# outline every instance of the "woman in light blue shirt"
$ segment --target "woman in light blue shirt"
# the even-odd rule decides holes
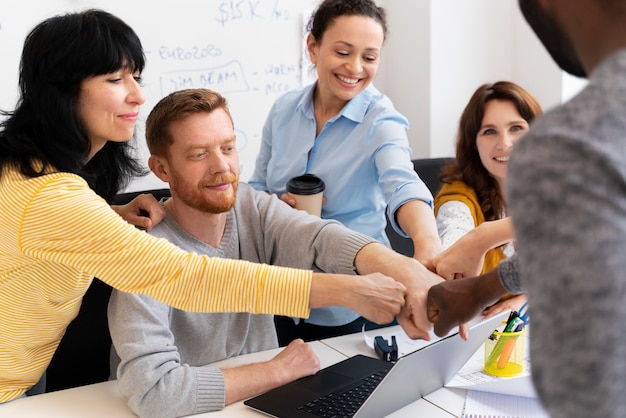
[[[307,48],[318,75],[316,83],[302,89],[286,93],[274,103],[264,127],[261,147],[250,183],[254,188],[277,194],[292,207],[296,202],[285,193],[287,181],[292,177],[311,172],[322,178],[326,186],[324,193],[326,201],[322,209],[322,218],[337,220],[352,229],[389,244],[385,231],[385,209],[395,230],[401,235],[412,239],[415,249],[414,257],[428,266],[441,247],[432,210],[432,195],[413,169],[406,131],[409,125],[405,117],[395,110],[389,98],[379,92],[371,83],[376,75],[387,28],[385,11],[370,0],[324,0],[310,20]],[[289,319],[278,328],[281,345],[296,337],[310,340],[359,331],[364,321],[355,312],[342,308],[325,308],[312,311],[311,316],[287,337],[281,330],[294,323]],[[426,294],[425,284],[415,283],[415,292]]]

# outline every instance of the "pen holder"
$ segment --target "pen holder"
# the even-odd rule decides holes
[[[521,331],[515,332],[501,332],[495,331],[489,339],[484,343],[485,351],[485,360],[484,371],[489,374],[501,377],[512,377],[521,374],[523,370],[524,360],[524,339],[525,327]]]

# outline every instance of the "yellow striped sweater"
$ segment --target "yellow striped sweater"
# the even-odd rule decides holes
[[[191,311],[271,313],[292,316],[307,317],[309,313],[309,297],[312,275],[311,271],[256,264],[245,261],[206,257],[184,252],[167,241],[150,236],[122,220],[80,177],[65,173],[48,174],[37,178],[26,178],[13,168],[4,168],[0,181],[0,403],[19,397],[41,378],[70,321],[77,315],[82,298],[94,276],[122,291],[144,294],[180,309]]]

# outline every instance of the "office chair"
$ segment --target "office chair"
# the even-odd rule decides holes
[[[441,157],[439,158],[434,158],[416,159],[412,160],[414,169],[418,175],[424,182],[434,196],[436,195],[441,187],[441,184],[439,178],[440,171],[443,166],[451,162],[454,159],[450,157]]]

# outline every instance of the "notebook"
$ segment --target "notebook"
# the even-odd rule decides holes
[[[469,390],[467,396],[462,417],[465,418],[549,418],[548,414],[544,409],[538,399],[533,397],[527,397]]]
[[[345,416],[358,418],[381,417],[399,409],[440,388],[449,382],[503,320],[508,317],[508,311],[471,326],[468,341],[461,340],[457,331],[400,358],[394,363],[362,355],[357,355],[321,370],[317,374],[303,378],[274,389],[245,401],[245,405],[268,415],[281,418],[311,418],[317,416]]]

